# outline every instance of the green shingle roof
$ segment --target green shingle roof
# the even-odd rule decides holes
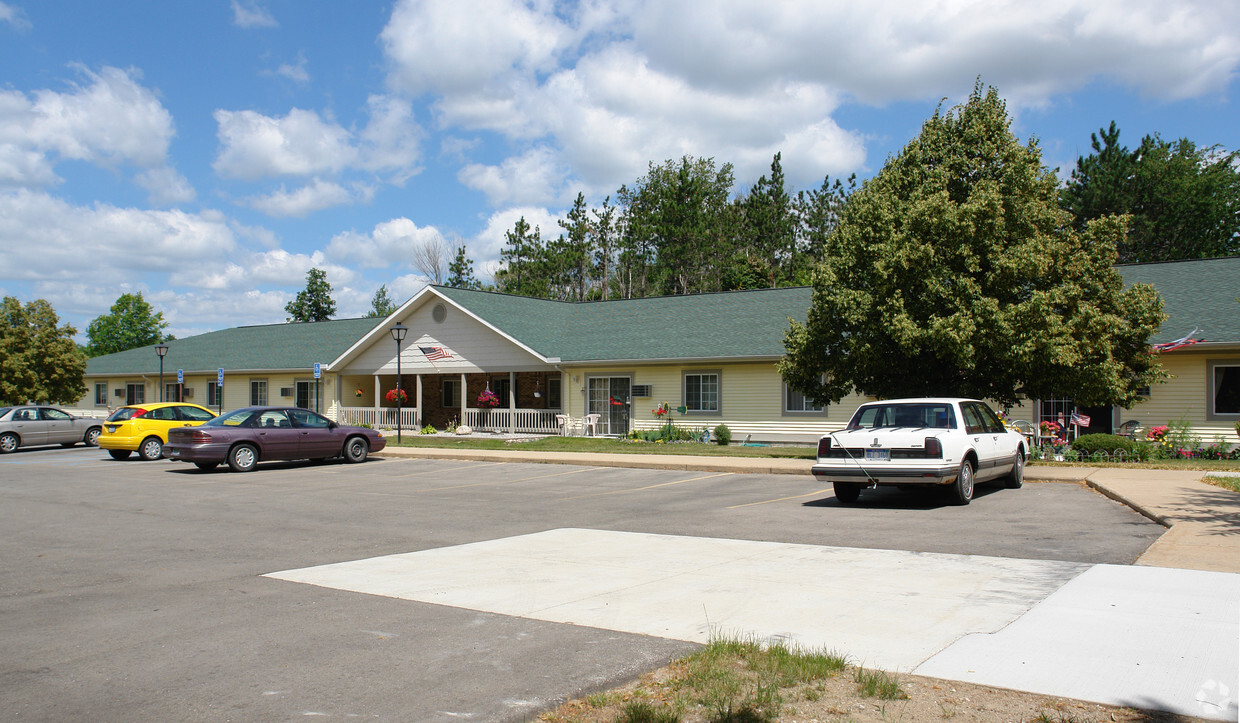
[[[239,327],[211,332],[168,342],[169,350],[164,360],[165,375],[184,369],[186,373],[214,373],[216,369],[235,370],[265,370],[310,369],[316,361],[327,364],[383,320],[375,318],[361,318],[308,323],[293,323]],[[94,358],[88,361],[87,375],[159,374],[159,359],[152,344],[142,347]]]
[[[1236,300],[1240,295],[1240,257],[1125,265],[1116,266],[1126,284],[1141,283],[1152,285],[1162,297],[1168,318],[1151,339],[1151,343],[1160,343],[1179,339],[1195,329],[1201,330],[1198,336],[1208,342],[1240,343],[1240,304]]]
[[[783,339],[790,318],[803,322],[811,302],[812,288],[800,287],[578,303],[550,301],[438,286],[436,290],[499,329],[547,357],[558,357],[565,361],[620,360],[644,360],[688,358],[778,357],[784,354]]]

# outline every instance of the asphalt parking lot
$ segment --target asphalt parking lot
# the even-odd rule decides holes
[[[0,693],[8,716],[26,720],[280,720],[313,715],[401,720],[524,720],[556,700],[625,679],[693,648],[682,641],[338,590],[263,576],[274,572],[489,541],[567,528],[1092,563],[1130,564],[1164,529],[1121,505],[1076,484],[1038,483],[1014,491],[982,485],[972,505],[956,508],[937,495],[879,491],[843,508],[809,477],[374,458],[364,465],[265,464],[254,473],[202,472],[184,463],[112,461],[95,448],[23,450],[0,458]]]

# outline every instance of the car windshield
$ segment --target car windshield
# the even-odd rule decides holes
[[[12,409],[9,407],[0,407],[0,417],[3,417],[8,414],[8,412]]]
[[[952,429],[956,427],[956,421],[953,405],[949,403],[918,402],[912,403],[877,404],[864,406],[857,410],[847,427],[851,429],[902,428],[923,428]]]
[[[143,412],[143,409],[130,407],[122,407],[113,412],[106,420],[110,422],[126,421]]]

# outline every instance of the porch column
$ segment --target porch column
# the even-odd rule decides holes
[[[373,401],[373,408],[375,412],[376,429],[379,428],[380,414],[380,402],[381,398],[380,387],[380,376],[376,373],[373,377],[374,398]]]
[[[516,376],[514,371],[509,371],[509,399],[508,430],[509,434],[515,433],[516,397]]]
[[[416,376],[415,421],[415,425],[419,430],[424,426],[423,419],[423,387],[422,374],[418,373]]]
[[[466,424],[467,392],[467,382],[465,373],[461,373],[460,378],[460,403],[461,407],[460,416],[460,424]]]

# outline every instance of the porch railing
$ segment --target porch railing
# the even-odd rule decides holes
[[[545,434],[559,434],[560,430],[555,418],[561,410],[535,409],[515,409],[499,408],[489,410],[466,408],[464,423],[474,429],[490,431],[505,432],[509,430],[511,419],[513,431],[522,433]]]
[[[397,424],[397,412],[396,408],[354,407],[339,407],[336,420],[342,424],[358,426],[364,425],[374,428],[395,428]],[[412,429],[416,424],[418,410],[414,407],[402,407],[400,416],[401,426],[407,429]]]

